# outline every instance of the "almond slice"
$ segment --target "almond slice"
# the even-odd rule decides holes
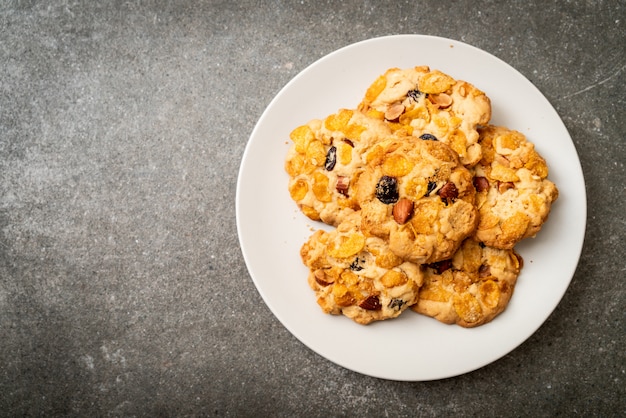
[[[399,118],[405,110],[405,106],[401,103],[397,103],[389,107],[385,113],[385,119],[389,121],[393,121]]]
[[[433,94],[429,95],[429,98],[432,103],[436,105],[440,108],[445,108],[449,107],[452,103],[452,97],[449,95],[445,93],[441,93],[439,94]]]

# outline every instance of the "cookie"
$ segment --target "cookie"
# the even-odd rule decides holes
[[[358,107],[359,110],[386,121],[394,131],[420,136],[424,134],[432,136],[449,145],[459,156],[462,163],[469,167],[477,163],[481,157],[481,149],[478,143],[477,127],[488,123],[491,117],[491,101],[484,93],[468,82],[457,80],[439,70],[432,70],[425,65],[407,69],[391,68],[371,84]]]
[[[465,327],[475,327],[489,322],[504,311],[510,300],[522,265],[522,259],[513,251],[487,247],[470,238],[466,240],[450,260],[424,266],[424,281],[419,293],[418,302],[410,308],[416,312],[436,319],[447,324],[455,324]]]
[[[481,161],[473,168],[474,182],[477,192],[476,203],[479,213],[479,221],[475,238],[489,246],[505,249],[512,249],[516,243],[525,238],[535,236],[548,217],[552,204],[558,197],[558,189],[548,178],[548,168],[545,161],[536,151],[534,145],[519,132],[502,127],[490,126],[480,129],[480,143],[483,155]]]
[[[354,213],[335,229],[331,231],[317,230],[301,248],[300,254],[305,265],[309,268],[308,283],[315,292],[318,304],[325,313],[337,315],[342,314],[360,324],[364,324],[397,317],[415,303],[422,280],[422,274],[419,266],[401,259],[393,254],[382,239],[375,237],[366,237],[359,229],[360,217]]]
[[[293,144],[288,151],[285,162],[285,169],[290,176],[288,188],[291,197],[306,216],[314,220],[318,220],[330,225],[336,226],[348,215],[359,209],[355,198],[354,186],[363,166],[362,156],[365,150],[373,144],[391,135],[391,130],[384,122],[369,117],[355,110],[343,109],[323,119],[316,119],[294,129],[290,135]]]
[[[357,184],[357,199],[362,220],[361,228],[365,234],[388,240],[390,250],[399,257],[418,264],[431,263],[451,257],[464,239],[474,233],[477,217],[474,201],[475,192],[470,172],[460,163],[457,155],[449,146],[439,141],[423,140],[410,136],[381,142],[373,146],[366,154],[365,159],[367,164]]]

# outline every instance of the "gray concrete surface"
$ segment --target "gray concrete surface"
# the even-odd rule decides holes
[[[625,161],[626,3],[622,1],[457,1],[453,2],[193,1],[8,1],[0,2],[0,416],[622,416],[626,415],[625,307]],[[237,173],[245,145],[257,119],[277,91],[306,66],[335,49],[371,37],[400,33],[430,34],[462,40],[498,56],[528,77],[552,102],[574,139],[586,178],[588,198],[588,228],[580,265],[561,304],[535,335],[507,356],[475,372],[442,381],[405,383],[380,380],[352,373],[316,355],[292,336],[266,308],[246,270],[236,237],[235,196]]]

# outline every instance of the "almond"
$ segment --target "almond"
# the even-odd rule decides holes
[[[414,203],[412,200],[406,198],[402,198],[394,205],[393,210],[393,216],[396,222],[401,225],[405,224],[413,215]]]
[[[506,167],[508,167],[510,166],[510,162],[505,156],[496,153],[494,157],[495,161],[500,164]]]
[[[488,265],[483,264],[479,267],[478,271],[479,277],[482,278],[488,277],[491,276],[490,266]]]
[[[429,98],[431,102],[440,108],[445,108],[449,107],[452,103],[452,97],[445,93],[441,93],[439,94],[433,94],[429,95]]]
[[[453,182],[447,182],[437,193],[442,199],[455,200],[458,196],[458,190]]]
[[[487,191],[489,188],[489,182],[487,178],[485,177],[480,176],[476,176],[473,180],[473,184],[476,190],[476,191],[481,192]]]
[[[512,188],[516,187],[515,186],[513,182],[498,182],[497,184],[498,190],[501,194]]]
[[[344,196],[348,196],[348,191],[350,182],[350,178],[346,176],[339,176],[337,177],[336,190]]]
[[[359,307],[366,310],[375,310],[373,311],[381,310],[382,308],[381,303],[380,305],[379,297],[375,295],[371,295],[359,303]]]
[[[405,106],[401,103],[397,103],[389,107],[385,113],[385,119],[389,121],[393,121],[399,118],[405,110]]]
[[[316,270],[314,273],[315,280],[319,285],[324,287],[328,286],[333,283],[326,281],[326,275],[323,270]]]

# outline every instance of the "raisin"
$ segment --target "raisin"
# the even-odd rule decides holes
[[[359,303],[359,307],[360,307],[367,310],[375,310],[373,311],[381,310],[382,308],[381,303],[380,305],[379,297],[375,295],[371,295]]]
[[[334,169],[336,162],[336,148],[335,146],[331,146],[328,151],[326,157],[325,164],[325,168],[327,171],[331,171]]]
[[[427,190],[425,195],[428,196],[437,186],[436,182],[432,181],[429,181],[427,185]]]
[[[433,135],[428,133],[423,133],[419,138],[423,140],[439,141],[437,137]]]
[[[350,146],[354,148],[354,144],[352,140],[345,138],[347,139],[342,140]]]
[[[418,101],[421,96],[425,94],[419,90],[417,88],[407,92],[407,96],[413,100],[416,101]]]
[[[393,298],[388,305],[388,308],[392,309],[401,310],[402,308],[406,303],[407,302],[402,299],[396,298]]]
[[[452,267],[452,262],[449,258],[448,260],[443,260],[438,262],[427,264],[427,267],[429,267],[433,269],[438,273],[436,274],[441,274]]]
[[[481,248],[485,248],[486,246],[483,242],[479,242],[480,249]]]
[[[366,260],[362,259],[359,259],[358,257],[349,265],[350,270],[355,271],[361,271],[364,267],[360,264]]]
[[[397,186],[397,179],[393,177],[387,176],[383,176],[379,181],[376,186],[376,196],[382,203],[389,204],[394,203],[398,200],[399,196]]]

